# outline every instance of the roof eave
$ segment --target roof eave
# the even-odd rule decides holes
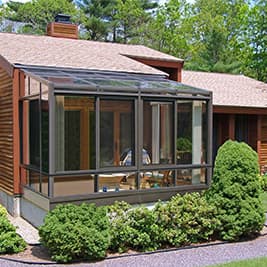
[[[14,65],[12,64],[1,55],[0,56],[0,67],[6,71],[10,77],[13,77],[14,67]]]

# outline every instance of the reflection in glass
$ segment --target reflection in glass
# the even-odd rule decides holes
[[[183,185],[202,184],[204,184],[206,183],[206,169],[204,168],[199,168],[195,169],[178,169],[177,172],[176,186]]]
[[[169,102],[164,102],[144,101],[144,108],[143,112],[144,116],[143,123],[143,137],[144,135],[143,145],[144,149],[148,151],[150,157],[153,164],[169,164],[173,163],[173,103]]]

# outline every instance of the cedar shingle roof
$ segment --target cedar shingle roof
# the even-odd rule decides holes
[[[27,35],[7,33],[0,33],[0,55],[6,59],[9,63],[14,64],[45,66],[69,68],[92,69],[131,72],[150,74],[166,74],[158,70],[129,58],[130,57],[139,57],[151,59],[175,62],[183,62],[183,60],[174,57],[149,48],[141,45],[128,45],[81,40],[77,40],[44,36]]]
[[[209,90],[213,92],[213,105],[222,106],[249,107],[267,107],[267,84],[245,76],[241,75],[226,74],[218,73],[214,73],[191,71],[182,71],[182,83],[196,87]]]

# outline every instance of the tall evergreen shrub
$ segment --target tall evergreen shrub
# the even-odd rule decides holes
[[[259,197],[260,193],[260,186],[258,177],[259,169],[257,153],[250,147],[247,144],[234,141],[228,141],[223,144],[219,150],[216,158],[212,184],[206,195],[208,201],[217,207],[217,216],[221,223],[219,229],[219,235],[221,239],[233,241],[259,232],[262,229],[265,217],[261,201]]]

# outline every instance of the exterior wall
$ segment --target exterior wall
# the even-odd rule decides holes
[[[12,84],[12,80],[4,70],[0,68],[0,190],[7,193],[11,196],[14,192],[13,174],[14,176],[13,167],[13,161],[14,157],[13,148],[13,115]]]
[[[267,115],[263,115],[265,116],[261,116],[261,138],[260,143],[258,146],[258,147],[260,154],[260,164],[262,168],[261,168],[263,172],[266,172],[267,170]]]
[[[253,108],[245,110],[242,108],[234,110],[220,107],[218,110],[215,106],[215,112],[213,115],[214,120],[213,137],[213,158],[214,160],[218,149],[226,140],[230,139],[235,140],[236,132],[236,127],[235,122],[238,115],[242,115],[246,117],[248,122],[247,143],[258,153],[259,159],[260,168],[261,172],[267,172],[267,114],[267,109],[257,109]]]

